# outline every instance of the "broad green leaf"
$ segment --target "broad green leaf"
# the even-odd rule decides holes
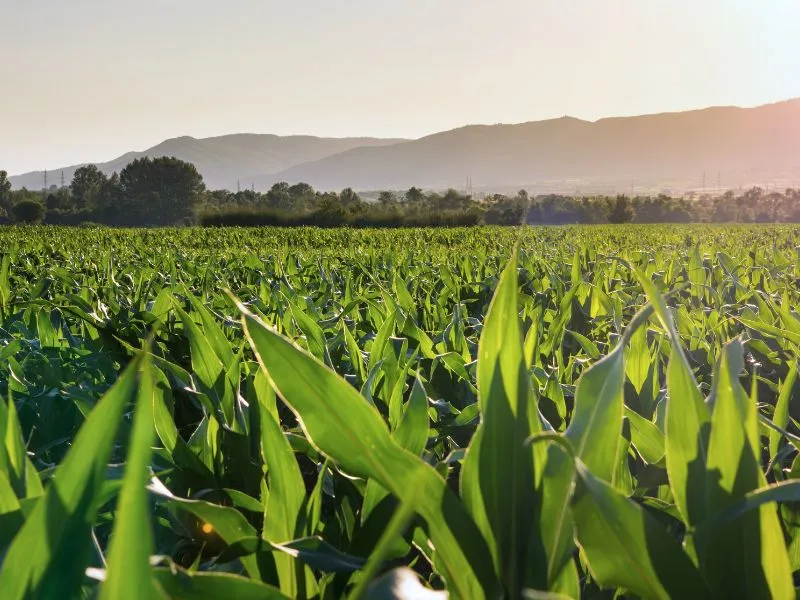
[[[723,596],[737,595],[744,591],[748,597],[786,597],[793,592],[792,575],[775,505],[765,504],[724,527],[699,528],[694,540],[701,566],[714,593]],[[738,379],[743,364],[742,345],[737,339],[724,347],[715,376],[716,400],[712,416],[708,458],[708,470],[715,478],[715,485],[708,488],[708,505],[710,513],[721,513],[746,497],[748,493],[765,486],[766,482],[758,461],[760,450],[757,409],[747,396]]]
[[[667,383],[669,399],[666,405],[666,422],[665,441],[667,472],[675,502],[685,522],[691,526],[696,526],[707,517],[707,490],[713,483],[707,470],[708,442],[708,433],[711,417],[682,348],[675,324],[663,297],[649,278],[637,271],[637,275],[659,320],[669,335],[672,347],[667,373]]]
[[[267,466],[269,482],[269,494],[264,515],[264,525],[263,536],[267,541],[278,544],[297,538],[302,533],[303,525],[300,518],[305,499],[305,485],[292,448],[263,398],[259,397],[259,412],[262,453]],[[281,591],[289,597],[296,597],[301,588],[305,594],[311,594],[315,588],[313,577],[306,577],[304,565],[298,564],[288,553],[275,556]]]
[[[310,352],[328,366],[333,367],[324,333],[322,329],[315,320],[310,317],[301,307],[290,301],[289,304],[292,314],[298,326],[305,335],[307,344]]]
[[[373,341],[370,349],[370,353],[367,366],[367,372],[371,373],[379,361],[383,358],[386,346],[394,330],[396,322],[396,316],[394,311],[389,311],[388,315],[381,325]]]
[[[217,505],[200,500],[190,500],[176,497],[165,489],[154,489],[151,484],[151,491],[155,491],[168,499],[167,505],[179,510],[187,512],[195,516],[198,520],[198,535],[211,537],[216,535],[229,547],[241,546],[244,550],[240,559],[247,572],[251,577],[263,580],[269,580],[275,569],[274,562],[271,558],[267,560],[263,553],[257,552],[263,548],[256,530],[239,511],[231,507]]]
[[[223,365],[230,365],[235,359],[235,355],[231,348],[231,344],[225,336],[217,321],[211,313],[195,295],[186,287],[184,292],[192,306],[193,310],[200,316],[203,327],[203,332],[213,350]]]
[[[279,544],[272,544],[273,547],[296,559],[300,559],[309,566],[317,570],[325,572],[352,572],[361,569],[366,562],[364,558],[353,556],[340,551],[335,548],[318,536],[303,538]],[[312,589],[304,592],[312,594]]]
[[[796,360],[792,360],[789,369],[786,379],[781,383],[781,390],[775,407],[775,411],[772,421],[779,427],[783,429],[787,428],[789,413],[789,407],[792,396],[793,389],[797,379],[798,370]],[[778,451],[781,440],[783,436],[779,431],[771,430],[769,436],[769,451],[771,457],[775,457]]]
[[[140,353],[129,365],[114,385],[103,397],[89,415],[51,483],[9,548],[0,570],[0,585],[4,598],[13,600],[31,597],[59,600],[76,592],[83,578],[83,571],[89,561],[90,529],[94,519],[104,474],[119,423],[126,405],[133,395],[142,358]]]
[[[202,391],[211,394],[212,398],[217,404],[225,425],[232,425],[234,421],[234,399],[232,390],[230,390],[226,375],[225,366],[215,353],[211,344],[192,318],[179,305],[175,304],[175,308],[182,320],[185,332],[190,344],[192,368],[204,388]]]
[[[428,441],[429,433],[428,400],[424,389],[419,379],[415,379],[409,399],[404,408],[404,412],[401,422],[391,436],[399,445],[413,454],[418,455],[422,454]],[[361,517],[362,523],[366,522],[373,510],[388,493],[376,480],[370,479],[367,483],[362,504]]]
[[[792,480],[764,487],[746,494],[744,499],[732,505],[723,512],[709,520],[704,526],[714,528],[732,522],[750,512],[761,507],[766,504],[780,502],[800,502],[800,481]]]
[[[400,500],[409,499],[426,521],[445,578],[455,598],[481,598],[493,589],[493,577],[488,567],[488,552],[469,516],[438,474],[429,466],[393,441],[379,413],[346,382],[313,357],[278,334],[240,306],[243,313],[246,333],[259,360],[282,397],[297,415],[307,436],[317,449],[335,460],[346,471],[354,475],[375,479]]]
[[[574,444],[578,458],[582,459],[594,475],[610,483],[617,464],[623,415],[624,358],[624,345],[620,344],[608,355],[593,365],[582,374],[578,382],[575,394],[575,407],[571,422],[564,435]]]
[[[287,600],[287,596],[283,595],[279,590],[255,580],[230,573],[214,572],[190,572],[174,566],[170,568],[159,568],[153,569],[153,574],[159,585],[170,600],[228,600],[232,598],[239,600]]]
[[[147,485],[150,478],[149,467],[152,440],[154,435],[153,408],[158,392],[153,375],[153,367],[147,353],[141,362],[138,394],[122,489],[118,501],[108,559],[107,575],[101,590],[100,600],[146,600],[159,597],[152,579],[149,560],[153,547],[153,537],[151,529]]]
[[[580,462],[577,467],[577,484],[571,505],[575,521],[577,540],[583,551],[593,576],[602,587],[620,586],[644,598],[705,598],[711,596],[699,572],[674,538],[651,516],[640,506],[628,499],[613,487],[592,475]]]
[[[629,420],[631,429],[632,443],[640,455],[648,464],[659,465],[664,462],[665,454],[665,437],[655,424],[648,420],[629,408],[625,407],[625,417]]]
[[[526,441],[536,430],[532,430],[528,411],[536,411],[529,384],[524,358],[518,311],[517,255],[515,251],[503,273],[488,311],[480,339],[477,377],[481,418],[479,443],[469,448],[466,461],[476,464],[471,468],[466,468],[462,476],[462,489],[478,487],[483,510],[473,510],[473,519],[487,521],[480,526],[484,534],[491,532],[489,538],[497,572],[507,594],[513,597],[519,596],[524,585],[535,509],[538,502],[534,479],[534,453]],[[473,489],[466,492],[471,497],[478,493]]]

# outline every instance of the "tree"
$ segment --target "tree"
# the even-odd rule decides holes
[[[456,210],[465,208],[470,203],[470,196],[462,194],[458,191],[450,187],[441,198],[439,202],[439,208],[445,210]]]
[[[0,209],[4,209],[7,213],[11,207],[11,184],[8,179],[8,175],[6,171],[0,170]]]
[[[175,224],[193,216],[194,208],[198,204],[205,189],[204,180],[193,165],[173,157],[162,157],[153,159],[145,157],[133,161],[124,168],[118,177],[122,199],[122,208],[128,212],[130,217],[142,224]]]
[[[294,202],[305,199],[309,197],[314,196],[315,192],[314,188],[311,185],[301,182],[289,187],[288,190],[289,195]]]
[[[78,208],[82,208],[93,205],[107,180],[105,174],[101,172],[97,166],[93,164],[89,164],[78,168],[75,172],[70,187],[70,191],[74,204]]]
[[[357,204],[361,202],[361,200],[357,193],[351,188],[347,187],[340,194],[340,201],[344,207],[349,207],[353,205]]]
[[[425,196],[424,192],[420,188],[412,187],[405,193],[404,197],[406,202],[413,204],[417,204],[421,203],[425,200]]]
[[[114,172],[103,184],[93,199],[93,207],[100,211],[112,211],[123,207],[123,200],[119,173]]]
[[[624,195],[618,195],[612,203],[610,212],[609,213],[609,221],[612,223],[619,224],[628,223],[632,221],[635,215],[633,206],[630,199]]]
[[[31,199],[23,199],[15,204],[12,209],[14,220],[21,223],[31,224],[41,222],[46,212],[45,207],[40,201]]]
[[[395,193],[390,191],[381,191],[379,195],[378,200],[381,206],[385,207],[394,206],[397,202],[397,198]]]
[[[268,205],[274,208],[290,208],[291,202],[290,185],[286,182],[278,182],[266,193]]]
[[[331,195],[325,195],[320,201],[318,206],[313,215],[315,224],[330,226],[343,224],[346,220],[347,216],[347,212],[340,202],[337,202],[336,198]]]

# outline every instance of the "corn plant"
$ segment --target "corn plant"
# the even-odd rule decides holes
[[[798,428],[794,407],[800,327],[795,311],[799,231],[791,227],[629,227],[383,231],[313,230],[130,230],[7,229],[0,231],[0,532],[0,586],[4,598],[444,598],[793,597],[798,569]]]

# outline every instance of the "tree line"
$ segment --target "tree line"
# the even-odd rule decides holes
[[[531,196],[523,189],[514,195],[488,194],[478,199],[454,189],[442,192],[428,191],[413,187],[405,191],[383,191],[360,195],[349,187],[340,192],[320,191],[305,183],[277,183],[264,193],[251,190],[208,190],[194,165],[173,157],[145,158],[133,160],[121,172],[105,175],[95,164],[77,168],[70,185],[40,191],[12,190],[6,171],[0,171],[0,223],[44,223],[73,225],[92,223],[120,226],[200,225],[209,226],[309,225],[328,226],[457,226],[485,224],[514,225],[525,222],[533,224],[703,222],[800,222],[800,190],[788,189],[782,192],[769,192],[757,187],[742,191],[688,198],[676,198],[668,195],[646,196],[589,196],[547,195]]]

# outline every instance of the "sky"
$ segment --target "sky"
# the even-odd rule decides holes
[[[586,119],[683,110],[721,105],[753,106],[800,96],[800,0],[281,0],[139,0],[131,2],[100,0],[0,0],[0,169],[12,174],[111,159],[131,150],[144,150],[167,138],[185,135],[203,137],[240,132],[332,136],[416,137],[469,124],[522,122],[570,115]]]

